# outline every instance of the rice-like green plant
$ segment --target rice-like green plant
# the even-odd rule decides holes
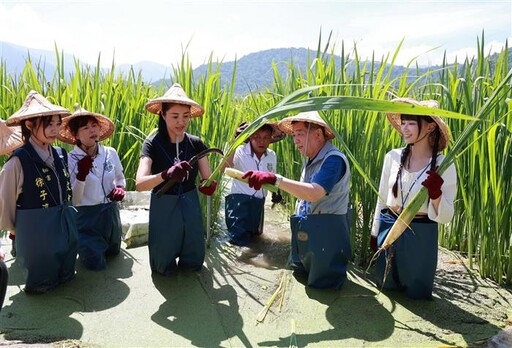
[[[442,107],[436,115],[446,118],[454,139],[465,139],[458,148],[455,142],[448,147],[448,154],[452,153],[458,176],[458,195],[456,201],[456,213],[451,223],[440,227],[440,245],[465,253],[484,276],[508,283],[512,283],[512,184],[508,174],[512,171],[511,142],[512,138],[511,96],[509,78],[509,58],[507,45],[498,56],[485,55],[483,36],[477,40],[478,54],[476,59],[466,59],[462,64],[445,62],[438,68],[422,73],[413,58],[404,69],[394,66],[403,42],[390,54],[365,60],[361,59],[356,46],[347,49],[343,43],[338,48],[330,42],[331,35],[325,42],[320,34],[316,52],[311,52],[306,69],[302,71],[291,57],[285,74],[280,75],[276,61],[272,67],[274,76],[273,85],[241,97],[234,94],[236,68],[228,83],[221,84],[220,73],[221,62],[214,62],[211,55],[207,63],[207,73],[195,77],[187,53],[183,52],[181,61],[174,67],[170,81],[154,85],[145,83],[141,72],[131,71],[120,75],[113,61],[109,69],[100,69],[100,55],[96,66],[86,66],[75,60],[73,73],[65,74],[62,52],[55,48],[58,65],[54,75],[48,78],[45,67],[28,57],[21,74],[13,75],[7,71],[5,62],[0,62],[0,117],[5,120],[21,106],[26,95],[32,89],[39,91],[52,101],[73,111],[78,106],[109,116],[116,124],[116,132],[104,143],[115,148],[120,155],[129,189],[134,189],[134,180],[143,140],[155,131],[158,119],[143,108],[148,100],[162,95],[172,82],[179,82],[190,97],[206,108],[205,116],[191,121],[188,131],[201,137],[209,146],[222,148],[227,154],[233,151],[264,121],[273,121],[306,110],[318,110],[337,135],[333,142],[347,154],[353,168],[351,180],[351,240],[354,251],[354,263],[365,265],[370,257],[369,238],[377,194],[375,188],[380,176],[382,162],[386,152],[401,145],[401,137],[389,126],[383,113],[389,111],[412,111],[388,101],[395,97],[407,96],[417,99],[437,99]],[[277,152],[279,173],[290,178],[299,178],[304,161],[289,138],[270,145]],[[220,168],[225,159],[215,155],[208,157],[215,174],[209,179],[225,183]],[[223,188],[221,184],[212,201],[212,216],[219,216]],[[233,140],[234,132],[240,121],[257,121],[238,138]],[[291,212],[296,198],[283,194]],[[203,207],[207,204],[206,199],[200,195]],[[426,111],[416,108],[417,113]]]

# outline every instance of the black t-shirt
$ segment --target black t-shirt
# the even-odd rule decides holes
[[[179,156],[176,155],[176,143],[171,143],[170,140],[164,138],[157,133],[156,135],[146,139],[143,144],[141,157],[148,157],[152,159],[151,174],[157,174],[177,163],[184,160],[190,160],[193,156],[208,148],[199,137],[185,133],[184,139],[179,144]],[[196,163],[186,180],[181,183],[176,184],[165,194],[177,194],[187,192],[196,188],[195,183],[198,172],[198,164]],[[153,188],[153,192],[157,192],[163,184],[163,183]]]

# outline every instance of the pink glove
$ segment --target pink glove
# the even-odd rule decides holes
[[[422,182],[422,185],[426,187],[428,190],[428,194],[430,199],[434,200],[440,197],[442,193],[441,188],[441,187],[444,182],[444,181],[440,175],[437,172],[430,170],[428,171],[427,172],[428,176],[426,180]]]
[[[93,160],[91,156],[90,155],[86,155],[77,162],[78,172],[76,176],[77,180],[81,181],[85,181],[86,177],[92,168],[93,166]]]
[[[113,190],[106,196],[112,201],[120,201],[124,199],[125,195],[125,188],[122,186],[117,186],[113,188]]]
[[[161,172],[161,177],[165,180],[172,180],[176,182],[182,182],[186,177],[188,173],[188,172],[192,170],[192,166],[186,161],[182,161],[178,163],[169,168],[168,169]]]
[[[264,184],[269,184],[274,185],[276,182],[276,176],[274,173],[261,171],[251,171],[244,172],[242,179],[248,179],[248,183],[249,187],[253,188],[259,191]]]
[[[217,187],[217,183],[216,180],[213,180],[209,186],[199,186],[198,190],[205,195],[210,196],[214,193]],[[202,179],[201,181],[201,185],[205,180],[206,182],[206,179]]]

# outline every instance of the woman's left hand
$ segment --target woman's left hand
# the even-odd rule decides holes
[[[113,188],[113,190],[106,196],[112,201],[120,201],[124,199],[125,195],[125,188],[122,186],[117,186]]]
[[[202,183],[207,180],[206,179],[202,179],[199,187],[198,190],[202,193],[208,196],[212,196],[215,191],[217,187],[217,181],[215,180],[213,180],[209,186],[202,186]]]
[[[444,182],[444,181],[440,175],[435,171],[430,170],[426,172],[428,176],[426,180],[422,182],[422,185],[426,187],[428,190],[428,194],[430,199],[434,200],[440,197],[442,193],[441,188],[441,187]]]

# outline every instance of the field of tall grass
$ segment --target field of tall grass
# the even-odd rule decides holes
[[[401,139],[387,122],[382,111],[390,109],[389,103],[378,103],[397,97],[407,96],[417,99],[437,99],[443,109],[458,114],[478,117],[479,121],[469,121],[460,117],[446,118],[454,140],[447,150],[455,152],[454,161],[458,171],[458,191],[455,217],[451,223],[441,228],[440,245],[465,254],[471,262],[476,264],[481,274],[500,283],[512,284],[512,132],[510,68],[507,46],[495,60],[485,53],[483,38],[477,41],[478,58],[449,64],[446,60],[441,67],[420,76],[414,59],[399,77],[392,77],[396,57],[400,54],[400,46],[392,53],[366,61],[360,59],[355,45],[347,51],[343,44],[339,47],[320,37],[317,52],[311,53],[308,70],[302,71],[290,60],[287,74],[281,76],[274,65],[274,84],[265,90],[244,96],[236,96],[233,90],[236,70],[228,85],[220,85],[220,62],[209,61],[205,76],[193,76],[191,63],[186,53],[174,67],[172,82],[179,82],[190,97],[206,108],[205,116],[191,121],[188,132],[198,135],[211,147],[219,147],[227,151],[234,149],[233,134],[239,122],[268,119],[277,120],[300,109],[318,109],[338,133],[334,143],[349,155],[352,168],[351,193],[352,216],[351,239],[355,251],[354,263],[365,265],[370,259],[369,236],[384,155],[391,149],[401,146]],[[104,143],[117,149],[124,167],[129,189],[134,189],[134,179],[143,140],[157,125],[157,117],[145,111],[144,106],[148,99],[162,95],[170,85],[155,86],[144,83],[141,73],[132,71],[125,75],[116,74],[114,63],[108,72],[101,70],[99,58],[96,67],[87,67],[76,60],[74,73],[65,76],[61,58],[57,72],[52,79],[46,80],[43,67],[28,61],[22,73],[16,76],[8,75],[4,62],[0,62],[0,118],[5,119],[17,110],[30,90],[37,90],[53,102],[73,110],[78,106],[107,115],[116,123],[116,133]],[[278,156],[278,172],[290,178],[299,178],[303,161],[290,138],[272,145]],[[221,196],[219,192],[213,196],[212,216],[219,216]],[[223,160],[217,155],[209,158],[213,169]],[[293,208],[294,198],[284,195],[289,208]],[[335,61],[334,54],[342,57],[341,65]],[[215,178],[220,179],[222,174],[216,169]]]

